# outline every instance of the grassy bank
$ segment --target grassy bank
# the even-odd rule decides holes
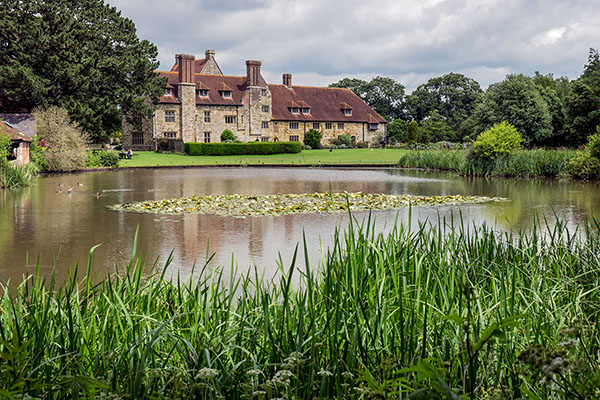
[[[388,235],[375,234],[372,225],[368,223],[338,236],[320,268],[281,267],[281,280],[264,281],[259,270],[229,282],[221,272],[204,270],[203,278],[192,282],[170,281],[160,273],[145,277],[144,264],[135,256],[126,270],[98,284],[73,278],[56,288],[52,279],[30,278],[0,300],[0,383],[3,398],[25,392],[36,398],[69,398],[101,396],[105,398],[225,398],[229,399],[400,398],[400,391],[418,398],[465,398],[496,399],[525,397],[535,399],[596,398],[600,381],[600,238],[596,232],[598,225],[581,232],[583,241],[567,233],[562,225],[544,234],[536,227],[528,237],[500,234],[488,229],[423,227],[410,233],[402,223]],[[298,278],[300,286],[291,285]]]
[[[121,160],[119,165],[123,167],[179,166],[200,165],[268,165],[288,164],[297,165],[311,165],[334,164],[338,165],[349,164],[396,164],[400,157],[407,150],[391,149],[336,149],[332,151],[324,150],[306,150],[296,154],[282,154],[261,156],[257,155],[229,156],[190,156],[178,154],[147,152],[136,152],[132,160]]]
[[[30,185],[38,171],[37,167],[31,163],[24,166],[17,167],[8,164],[4,165],[0,165],[0,188],[9,188],[7,189],[23,187]]]
[[[573,151],[538,150],[521,150],[507,156],[499,157],[492,161],[488,161],[469,157],[466,150],[427,150],[425,151],[415,151],[407,152],[401,155],[398,163],[399,167],[435,169],[454,171],[467,176],[516,177],[526,178],[539,177],[548,177],[553,178],[568,177],[570,173],[570,166],[569,162],[577,152]]]

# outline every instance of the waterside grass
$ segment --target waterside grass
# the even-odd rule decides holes
[[[570,173],[570,166],[569,162],[577,152],[572,150],[563,151],[551,150],[522,150],[506,156],[502,156],[490,161],[470,157],[468,151],[462,150],[426,150],[407,152],[401,156],[398,163],[399,167],[434,169],[454,171],[466,176],[512,177],[527,178],[543,177],[554,178],[568,178]]]
[[[319,268],[309,265],[306,244],[300,245],[290,266],[280,263],[280,279],[264,280],[259,269],[237,278],[235,268],[224,272],[203,267],[195,280],[166,279],[166,267],[153,271],[135,251],[127,268],[95,284],[89,277],[93,248],[88,261],[87,278],[78,279],[76,271],[64,284],[56,284],[53,277],[34,275],[6,289],[0,303],[0,397],[11,398],[24,393],[35,398],[225,398],[230,399],[395,398],[531,398],[536,399],[593,398],[600,394],[600,239],[598,222],[572,233],[559,221],[546,231],[536,224],[528,234],[499,233],[490,228],[466,226],[458,221],[438,221],[435,226],[423,223],[411,231],[406,223],[398,223],[389,234],[377,233],[370,218],[359,224],[354,220],[344,233],[338,231]],[[306,266],[299,269],[297,259],[304,258]]]

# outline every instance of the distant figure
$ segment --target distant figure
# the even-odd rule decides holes
[[[464,151],[467,147],[466,143],[463,143],[463,149]]]
[[[133,153],[132,149],[130,148],[127,153],[127,159],[132,159]]]
[[[124,149],[121,149],[119,153],[119,159],[123,159],[125,158],[127,154]]]
[[[413,146],[414,151],[415,150],[418,150],[418,144],[415,142]]]

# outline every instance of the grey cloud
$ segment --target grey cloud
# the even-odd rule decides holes
[[[279,80],[282,72],[290,72],[296,75],[298,84],[324,84],[352,76],[368,78],[377,75],[391,76],[400,80],[410,89],[430,77],[453,71],[468,74],[485,86],[501,79],[505,73],[532,73],[536,70],[574,77],[580,75],[589,47],[598,47],[600,10],[596,0],[421,0],[371,0],[322,1],[260,0],[243,1],[225,0],[173,0],[168,3],[155,0],[107,0],[136,22],[140,36],[154,42],[159,47],[161,68],[166,69],[172,66],[174,53],[186,52],[201,56],[206,48],[216,49],[218,61],[226,74],[243,74],[245,59],[262,59],[264,70]]]

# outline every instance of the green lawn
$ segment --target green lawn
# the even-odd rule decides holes
[[[348,164],[396,164],[401,156],[407,150],[393,149],[338,149],[331,151],[324,149],[322,150],[309,150],[294,154],[285,154],[257,156],[253,155],[235,156],[190,156],[178,154],[172,154],[137,151],[132,160],[120,160],[119,167],[177,166],[200,165],[263,165],[293,164],[304,165],[337,164],[343,165]]]

